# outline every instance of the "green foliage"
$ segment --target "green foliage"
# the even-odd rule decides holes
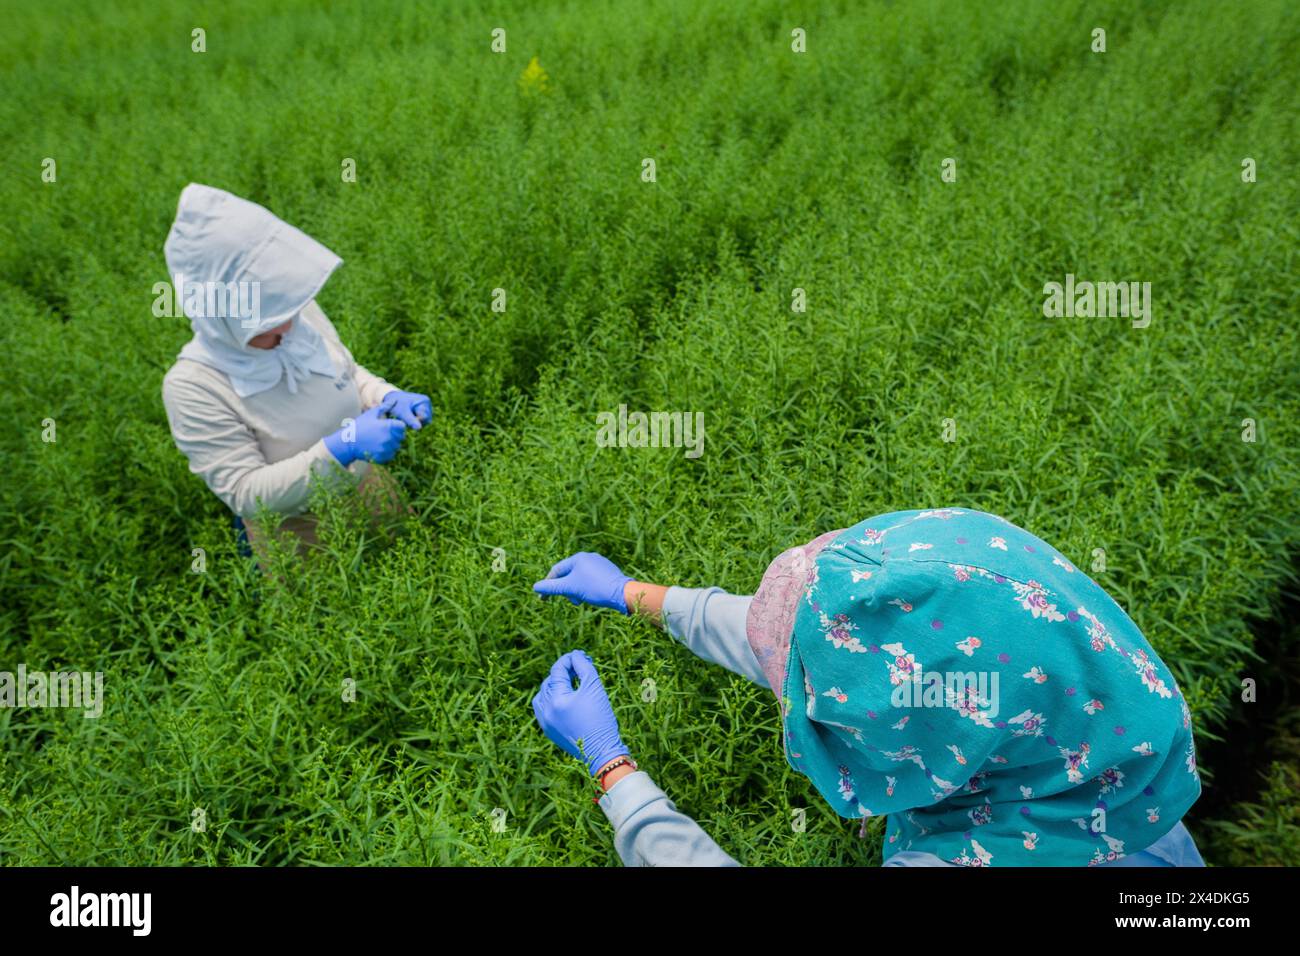
[[[600,550],[641,579],[750,592],[780,549],[881,511],[960,504],[997,512],[1057,545],[1085,569],[1105,549],[1104,583],[1169,663],[1205,732],[1224,728],[1240,678],[1262,669],[1250,624],[1273,613],[1300,555],[1300,381],[1297,318],[1297,8],[1281,1],[1120,3],[723,3],[669,0],[590,6],[575,3],[155,4],[126,0],[57,17],[41,6],[6,5],[0,48],[0,136],[6,145],[0,275],[5,481],[0,487],[0,668],[104,670],[107,702],[98,721],[60,710],[0,710],[0,862],[36,864],[609,864],[617,861],[581,770],[537,731],[528,701],[554,657],[576,646],[594,655],[637,759],[731,853],[748,864],[874,864],[880,830],[862,840],[783,762],[771,695],[698,660],[644,623],[533,598],[528,585],[572,549]],[[149,312],[178,193],[195,180],[260,201],[345,257],[319,301],[363,365],[434,398],[436,423],[411,439],[393,466],[419,516],[392,547],[366,540],[339,501],[329,503],[332,552],[320,565],[261,579],[234,551],[227,514],[172,447],[158,388],[189,328]],[[1121,319],[1044,319],[1042,285],[1077,277],[1152,282],[1155,318],[1146,330]],[[618,407],[704,412],[705,453],[596,447],[595,414]],[[1294,813],[1271,843],[1243,806],[1238,844],[1219,859],[1298,862]],[[1275,769],[1265,803],[1296,785]],[[794,26],[808,29],[808,53],[790,52]],[[1096,25],[1107,27],[1108,52],[1089,52]],[[507,28],[507,53],[489,52],[493,28]],[[58,161],[58,183],[40,181],[42,158]],[[1242,158],[1258,161],[1258,183],[1240,181]],[[939,180],[944,157],[958,159],[958,182]],[[795,807],[809,808],[807,833],[790,830]],[[192,28],[207,30],[207,53],[190,52]],[[207,550],[207,573],[191,573],[192,548]],[[792,288],[807,290],[808,312],[791,312]],[[1241,441],[1242,419],[1258,421],[1259,441]],[[535,55],[547,82],[520,80]],[[491,311],[492,289],[507,289],[507,311]],[[340,181],[346,157],[357,160],[357,183]],[[640,179],[645,157],[657,160],[657,183]],[[190,831],[193,808],[206,809],[206,832]],[[507,833],[491,832],[496,807],[507,810]],[[57,443],[40,440],[45,418],[57,421]]]

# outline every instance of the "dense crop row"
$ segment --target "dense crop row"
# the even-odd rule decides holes
[[[0,710],[0,862],[605,863],[616,859],[581,772],[536,730],[527,700],[556,654],[580,645],[598,661],[637,759],[729,850],[749,864],[875,863],[880,836],[860,841],[781,760],[775,702],[636,621],[536,600],[528,585],[572,549],[600,550],[643,579],[750,591],[780,549],[880,511],[952,504],[994,510],[1052,542],[1086,568],[1105,550],[1104,583],[1172,666],[1208,742],[1228,725],[1242,678],[1268,671],[1253,645],[1295,576],[1300,545],[1300,334],[1296,327],[1297,12],[1282,2],[798,4],[570,4],[357,4],[232,2],[198,15],[141,2],[87,6],[74,23],[36,7],[8,12],[0,49],[0,138],[5,143],[0,288],[5,480],[0,485],[0,663],[105,671],[105,715]],[[226,514],[173,449],[158,392],[187,327],[149,312],[177,194],[190,180],[221,186],[265,204],[345,257],[320,300],[361,363],[435,399],[436,426],[411,438],[394,468],[419,516],[393,548],[362,540],[344,507],[327,503],[335,554],[273,587],[234,553]],[[1042,286],[1066,276],[1152,283],[1153,320],[1044,318]],[[619,407],[704,413],[705,451],[596,447],[596,414]],[[791,832],[790,808],[807,806],[808,832]],[[807,29],[808,53],[791,52],[791,28]],[[207,53],[190,52],[193,27],[206,29]],[[1089,50],[1095,26],[1107,28],[1107,52]],[[489,50],[494,27],[507,29],[507,52]],[[57,183],[41,182],[43,158],[57,160]],[[507,810],[507,832],[491,832],[493,808]],[[192,573],[193,548],[206,549],[207,572]],[[1241,181],[1244,157],[1257,161],[1257,182]],[[341,181],[343,159],[356,160],[357,183]],[[1295,656],[1294,630],[1271,651]]]

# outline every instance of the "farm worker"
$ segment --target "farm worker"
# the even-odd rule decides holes
[[[579,553],[559,562],[534,591],[660,620],[689,650],[774,691],[782,715],[784,756],[844,818],[885,816],[884,865],[1204,866],[1181,818],[1199,795],[1190,712],[1170,672],[1129,617],[1100,587],[1044,541],[996,516],[960,508],[882,514],[785,551],[770,565],[754,597],[636,582],[599,554]],[[599,802],[613,826],[616,850],[627,865],[732,865],[736,864],[633,763],[594,665],[584,652],[574,650],[557,661],[533,701],[535,716],[550,739],[584,761],[605,792]]]
[[[431,401],[427,395],[400,390],[356,362],[314,298],[342,260],[326,247],[256,204],[210,186],[190,184],[181,193],[177,213],[164,246],[167,267],[194,334],[163,379],[162,394],[173,437],[192,470],[234,512],[237,528],[263,507],[286,517],[280,527],[297,536],[300,551],[315,543],[315,519],[306,511],[312,479],[318,477],[333,485],[356,484],[374,513],[398,513],[396,482],[374,463],[390,461],[410,428],[418,430],[431,419]],[[266,538],[253,522],[246,525],[250,542],[260,555]]]

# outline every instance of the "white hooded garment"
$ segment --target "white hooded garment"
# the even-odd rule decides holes
[[[284,376],[291,392],[311,373],[333,376],[336,370],[320,335],[308,324],[296,322],[275,349],[255,349],[246,344],[255,336],[296,317],[342,261],[332,251],[262,207],[223,190],[192,183],[182,191],[175,220],[164,245],[164,253],[177,295],[195,335],[179,354],[225,372],[241,398],[271,388]]]
[[[194,333],[163,380],[163,398],[174,440],[194,472],[236,513],[248,519],[262,505],[285,516],[299,515],[307,506],[312,476],[336,479],[342,472],[321,439],[379,402],[395,387],[357,364],[313,298],[341,260],[327,248],[258,205],[212,187],[190,184],[182,193],[176,217],[164,248],[173,284],[181,276],[178,295]],[[293,327],[273,350],[248,347],[251,337],[293,319]],[[348,468],[355,479],[364,477],[370,466],[359,461]]]

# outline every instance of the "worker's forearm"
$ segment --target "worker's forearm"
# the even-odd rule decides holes
[[[622,764],[602,774],[603,767],[598,770],[596,775],[604,792],[608,792],[617,781],[635,771],[631,764]],[[610,763],[616,762],[624,757],[630,758],[630,754],[625,754],[615,757]]]
[[[398,388],[357,363],[354,367],[357,386],[363,409],[368,409],[380,404],[384,396]]]
[[[644,771],[632,771],[612,785],[598,803],[615,830],[615,849],[626,866],[738,866],[738,862],[722,850],[694,820],[682,813]]]
[[[662,607],[668,587],[659,585],[631,580],[624,585],[624,598],[629,612],[645,617],[662,627]]]
[[[219,473],[215,476],[229,481],[229,486],[211,485],[212,489],[238,514],[245,519],[252,519],[260,506],[279,514],[292,515],[300,513],[307,504],[313,478],[335,480],[343,471],[321,440],[305,451],[278,462],[247,469],[237,476],[228,476]]]
[[[748,642],[746,631],[746,619],[751,597],[727,594],[719,588],[696,589],[664,586],[632,580],[624,585],[624,598],[630,612],[647,618],[665,629],[698,656],[742,675],[763,687],[768,687],[767,679]]]
[[[762,687],[768,688],[768,680],[749,642],[747,634],[747,619],[752,597],[730,594],[716,587],[698,589],[675,587],[666,590],[661,600],[660,615],[666,630],[698,657],[724,667],[747,678]]]

